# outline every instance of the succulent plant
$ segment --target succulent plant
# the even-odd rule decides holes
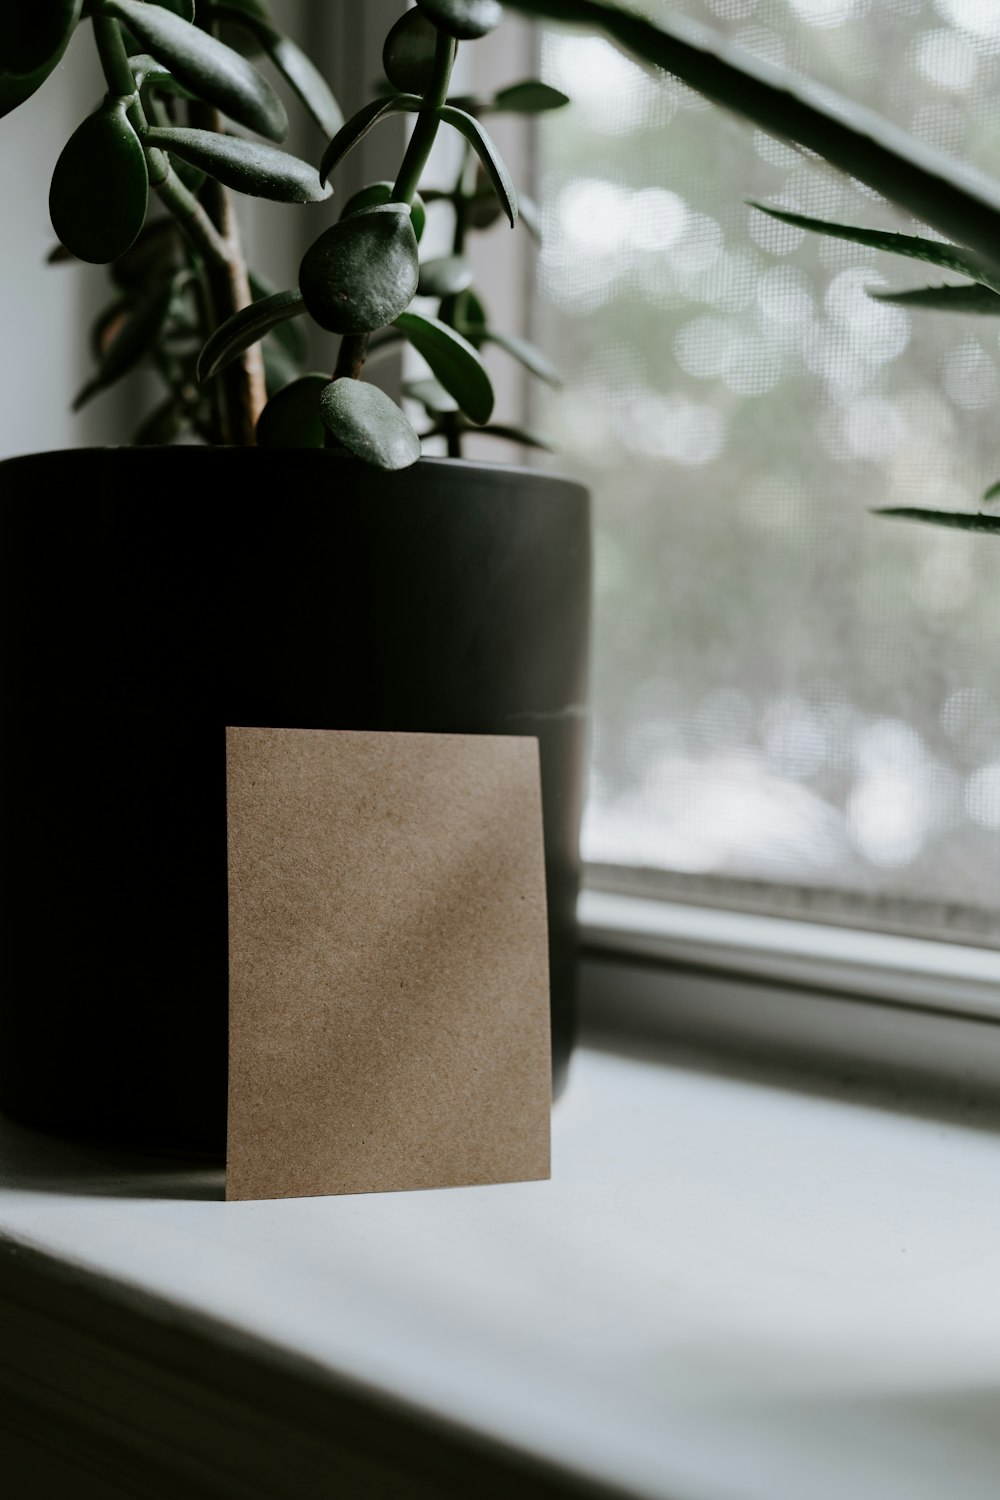
[[[346,123],[318,69],[277,26],[262,0],[37,0],[33,6],[0,0],[0,114],[7,114],[46,82],[79,24],[90,23],[107,85],[106,99],[78,126],[55,166],[49,204],[63,255],[110,264],[115,296],[94,324],[95,374],[77,400],[81,404],[149,357],[162,377],[166,394],[135,437],[139,442],[200,441],[342,447],[384,468],[405,467],[419,456],[424,436],[441,435],[454,455],[470,428],[538,443],[532,434],[493,422],[493,393],[480,351],[498,345],[544,381],[557,379],[546,357],[519,338],[494,327],[465,255],[467,235],[499,215],[533,226],[483,121],[497,111],[535,113],[563,106],[566,98],[536,80],[521,81],[485,100],[449,97],[456,47],[489,35],[508,12],[586,27],[783,140],[808,148],[946,237],[948,243],[790,218],[803,226],[947,266],[969,278],[963,286],[890,294],[913,305],[992,314],[1000,305],[1000,184],[952,162],[861,107],[737,51],[687,23],[648,20],[609,0],[424,0],[402,13],[384,42],[385,89]],[[275,290],[247,272],[229,193],[234,190],[297,205],[326,202],[339,162],[368,132],[398,112],[412,117],[413,128],[394,181],[372,183],[345,202],[303,256],[297,286]],[[426,412],[422,433],[364,373],[370,352],[404,339],[421,353],[431,374],[408,389]],[[330,141],[317,168],[280,149],[288,121],[283,103],[252,61],[265,53]],[[450,189],[419,192],[431,145],[442,127],[463,140],[463,161]],[[421,262],[419,244],[428,204],[445,200],[455,223],[450,254]],[[304,316],[341,341],[327,373],[302,372]],[[1000,530],[1000,519],[977,515],[945,522]],[[433,298],[434,313],[414,307],[414,298]],[[151,190],[162,208],[148,215]]]

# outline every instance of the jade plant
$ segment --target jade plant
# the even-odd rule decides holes
[[[104,101],[75,131],[56,165],[50,196],[53,223],[66,255],[110,264],[116,296],[95,324],[96,375],[79,398],[85,401],[149,355],[165,383],[165,397],[138,434],[139,441],[166,442],[189,434],[204,441],[341,447],[385,468],[403,468],[420,456],[422,435],[441,435],[454,455],[468,430],[511,432],[492,423],[493,394],[480,351],[493,342],[545,379],[555,379],[546,358],[516,337],[494,328],[464,254],[468,234],[498,213],[518,224],[518,194],[483,122],[495,111],[537,112],[562,106],[564,97],[531,79],[487,99],[453,98],[448,90],[458,45],[488,37],[508,12],[585,27],[782,140],[812,151],[946,238],[895,236],[783,216],[806,227],[847,236],[961,272],[966,285],[893,294],[912,305],[994,313],[1000,305],[1000,185],[927,147],[868,110],[738,51],[685,21],[649,20],[610,0],[424,0],[403,11],[385,41],[385,88],[346,123],[317,67],[283,33],[259,0],[0,0],[0,114],[8,113],[46,82],[80,23],[90,24],[108,88]],[[412,130],[394,180],[371,184],[332,212],[303,258],[297,286],[275,291],[250,274],[241,253],[231,190],[295,204],[324,204],[335,187],[338,164],[366,133],[400,112],[412,118]],[[432,375],[410,388],[426,412],[422,433],[365,374],[370,358],[386,345],[405,338],[423,355]],[[266,54],[329,141],[315,165],[280,149],[287,123],[283,103],[253,62]],[[450,190],[421,190],[424,168],[439,129],[458,133],[464,157]],[[445,197],[451,204],[455,232],[450,254],[421,262],[419,243],[428,203]],[[324,373],[303,373],[302,318],[340,339]],[[942,522],[1000,530],[1000,518],[946,516]],[[146,215],[151,188],[162,206],[155,216]]]

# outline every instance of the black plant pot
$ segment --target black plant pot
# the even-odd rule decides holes
[[[0,1107],[25,1122],[63,1131],[178,1147],[220,1150],[225,1138],[227,1023],[225,724],[536,735],[540,741],[551,947],[554,1085],[561,1087],[572,1042],[579,820],[584,772],[590,517],[586,492],[568,480],[523,469],[432,459],[392,476],[323,451],[121,448],[38,454],[0,464],[0,639],[2,900],[0,904]]]

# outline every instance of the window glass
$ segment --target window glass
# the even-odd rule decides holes
[[[599,39],[567,32],[545,37],[544,75],[575,102],[542,126],[544,227],[540,317],[567,379],[546,415],[565,464],[593,486],[597,509],[594,763],[584,853],[604,869],[657,871],[681,894],[715,883],[731,898],[791,900],[837,917],[852,900],[897,926],[908,919],[994,942],[1000,871],[1000,540],[871,517],[876,505],[975,509],[986,486],[1000,477],[1000,319],[908,310],[876,301],[869,293],[958,279],[926,266],[784,226],[747,205],[753,199],[831,220],[916,231],[867,190],[703,102],[680,84],[652,77]],[[647,13],[693,16],[754,52],[833,85],[952,153],[1000,173],[1000,4],[977,0],[653,0]]]

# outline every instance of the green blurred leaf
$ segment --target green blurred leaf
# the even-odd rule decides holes
[[[262,347],[266,391],[268,398],[275,396],[286,386],[301,376],[301,364],[292,359],[287,350],[277,342],[273,335],[265,338]]]
[[[180,229],[172,217],[166,216],[149,220],[129,250],[112,264],[110,273],[115,284],[127,291],[134,293],[179,270],[184,263],[185,255]]]
[[[327,384],[321,398],[321,416],[327,430],[350,452],[383,470],[397,470],[411,466],[421,455],[420,439],[405,415],[391,398],[374,385],[344,377]]]
[[[527,340],[520,337],[487,329],[475,340],[479,344],[493,344],[503,349],[519,362],[531,373],[555,388],[560,388],[562,384],[561,377],[555,367],[543,353]]]
[[[476,349],[456,331],[437,319],[405,311],[395,319],[395,324],[427,363],[436,379],[456,400],[461,410],[478,424],[486,423],[492,414],[494,395],[489,376]]]
[[[149,128],[145,137],[147,144],[160,147],[181,158],[230,188],[257,197],[285,203],[308,203],[321,201],[330,195],[330,189],[320,184],[311,165],[271,145],[215,132],[185,127]]]
[[[264,41],[265,50],[276,68],[296,94],[320,130],[327,136],[333,136],[344,124],[343,113],[326,80],[303,50],[290,38],[272,31]]]
[[[419,295],[441,299],[459,294],[470,286],[474,279],[473,267],[462,256],[448,255],[429,259],[421,264],[418,291]]]
[[[152,349],[159,338],[173,298],[173,286],[169,283],[131,307],[114,336],[105,344],[101,364],[96,374],[78,395],[73,404],[73,410],[78,411],[97,392],[108,388],[132,370]]]
[[[567,95],[540,80],[530,79],[516,83],[498,91],[494,96],[489,107],[497,112],[537,114],[565,107],[571,102]]]
[[[491,436],[535,449],[547,452],[554,451],[551,444],[537,434],[526,428],[514,425],[490,423],[482,427],[469,429],[477,434]]]
[[[751,200],[750,206],[781,222],[812,232],[921,261],[968,276],[977,281],[990,273],[979,258],[954,245],[891,231],[843,225],[768,206]]]
[[[418,113],[423,104],[419,96],[410,94],[399,94],[388,99],[372,101],[355,114],[334,136],[323,156],[319,170],[321,181],[325,182],[341,159],[382,119],[396,112]]]
[[[435,415],[453,413],[459,410],[458,403],[444,388],[438,381],[432,377],[408,382],[404,389],[404,394],[409,398],[422,404],[428,412]]]
[[[407,204],[390,203],[366,208],[330,227],[306,252],[300,268],[299,284],[309,312],[322,328],[339,334],[356,334],[374,331],[393,321],[409,304],[417,290],[419,270],[417,244]]]
[[[303,376],[286,385],[268,401],[258,421],[256,432],[257,445],[265,447],[323,448],[326,441],[326,429],[320,415],[320,398],[330,382],[327,374],[314,373]]]
[[[518,214],[517,196],[512,179],[493,142],[483,127],[472,115],[448,105],[443,105],[437,111],[439,118],[459,131],[470,143],[478,154],[496,195],[513,228],[516,223]]]
[[[174,443],[184,430],[186,426],[183,407],[174,395],[168,397],[147,416],[133,435],[131,441],[134,446],[165,446]]]
[[[195,0],[152,0],[152,2],[173,13],[188,23],[193,22],[195,17]]]
[[[285,108],[271,86],[248,60],[213,37],[161,7],[136,0],[103,0],[104,11],[126,22],[143,47],[153,54],[178,80],[204,102],[214,106],[240,124],[277,142],[283,139],[289,127]]]
[[[896,305],[957,313],[988,315],[1000,315],[1000,295],[987,286],[975,283],[970,285],[928,287],[892,292],[880,291],[868,288],[868,295],[875,300]]]
[[[459,295],[456,301],[454,311],[455,323],[459,331],[474,341],[477,335],[486,329],[488,320],[484,306],[475,292],[469,289]]]
[[[305,309],[301,294],[295,289],[275,293],[240,310],[219,327],[206,342],[198,358],[197,377],[202,384],[206,382],[283,321],[301,315]]]
[[[387,180],[370,184],[361,189],[350,197],[342,209],[339,217],[346,218],[366,208],[390,202],[394,184]],[[418,243],[422,237],[426,220],[426,209],[421,195],[416,193],[410,207],[414,233]]]
[[[503,12],[498,0],[417,0],[418,6],[439,29],[460,40],[472,40],[484,36],[495,29],[503,19]]]
[[[43,70],[48,74],[62,55],[80,18],[83,0],[0,0],[0,72],[11,77],[26,79],[36,76]]]
[[[433,84],[437,37],[437,29],[419,10],[413,9],[406,12],[393,26],[386,37],[382,58],[384,71],[390,83],[401,92],[425,95]]]
[[[56,234],[68,250],[79,259],[94,263],[109,263],[127,252],[143,227],[148,203],[148,175],[145,153],[120,101],[111,101],[84,120],[62,150],[54,171],[49,196],[49,211]]]
[[[904,507],[902,508],[882,508],[875,510],[874,514],[889,517],[924,522],[941,527],[977,532],[988,532],[1000,535],[1000,516],[929,510]]]
[[[1000,493],[1000,480],[990,485],[984,492],[982,498],[984,502],[990,501],[996,498]]]

